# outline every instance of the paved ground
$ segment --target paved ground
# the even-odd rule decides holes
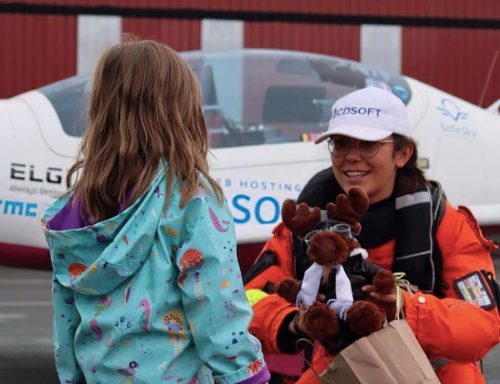
[[[52,345],[52,308],[50,300],[51,294],[51,277],[50,272],[8,268],[0,267],[0,382],[5,384],[24,383],[38,383],[42,384],[58,382],[53,366]]]
[[[49,272],[28,270],[0,267],[0,384],[44,384],[57,382],[53,364],[51,337],[51,332],[52,309],[50,301],[50,284],[51,277]],[[484,362],[484,370],[488,384],[500,384],[500,345],[487,356]],[[495,256],[497,275],[500,276],[500,256]]]

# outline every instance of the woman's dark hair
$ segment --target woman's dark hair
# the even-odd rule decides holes
[[[393,137],[395,142],[394,151],[400,150],[408,146],[413,146],[413,152],[410,158],[404,167],[397,169],[394,193],[396,197],[402,195],[414,193],[418,190],[429,184],[424,175],[422,170],[417,166],[418,154],[416,142],[411,138],[393,133]]]

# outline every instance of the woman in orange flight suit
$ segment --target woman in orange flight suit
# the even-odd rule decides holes
[[[494,274],[490,251],[496,247],[494,243],[484,238],[473,215],[464,207],[455,208],[447,202],[439,184],[427,181],[416,165],[417,157],[416,143],[411,139],[406,106],[390,92],[370,87],[352,93],[338,100],[332,108],[333,114],[328,130],[316,139],[317,143],[327,139],[332,161],[332,169],[323,170],[313,177],[305,187],[298,200],[324,209],[327,202],[335,200],[336,195],[356,186],[363,188],[370,198],[370,209],[361,222],[362,230],[358,239],[369,255],[369,260],[389,270],[404,272],[410,283],[418,286],[419,292],[412,296],[405,292],[403,310],[407,321],[434,367],[441,383],[472,384],[485,382],[477,364],[499,340],[500,321],[497,307],[500,295]],[[307,256],[303,245],[280,223],[245,278],[247,292],[254,309],[254,317],[249,330],[261,340],[267,354],[297,353],[296,341],[303,337],[296,307],[273,293],[273,285],[287,277],[301,278],[307,266]],[[332,358],[321,346],[312,357],[312,368],[307,369],[296,382],[301,384],[319,382],[315,372],[320,373],[326,368],[325,356]],[[366,288],[372,296],[384,301],[395,301],[395,295],[378,295],[370,286]]]

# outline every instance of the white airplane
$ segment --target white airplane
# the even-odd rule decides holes
[[[371,84],[392,90],[408,107],[413,135],[419,144],[420,163],[429,178],[440,180],[451,203],[469,206],[484,228],[493,234],[500,234],[500,116],[411,78],[386,74],[358,63],[334,57],[300,52],[268,50],[242,50],[223,52],[188,52],[183,54],[200,80],[203,89],[204,109],[210,135],[212,173],[222,186],[230,203],[235,220],[241,261],[246,266],[259,250],[257,245],[269,238],[272,229],[280,219],[280,207],[285,198],[296,198],[308,179],[318,171],[331,165],[327,144],[315,145],[312,139],[327,127],[333,102],[347,93]],[[90,77],[75,76],[0,102],[0,263],[44,268],[49,266],[49,258],[39,219],[47,206],[66,190],[64,182],[67,170],[74,161],[85,125],[84,108],[90,85]]]

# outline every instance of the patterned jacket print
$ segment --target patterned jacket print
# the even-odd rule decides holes
[[[43,219],[45,235],[50,249],[53,271],[54,334],[56,366],[61,383],[93,383],[97,384],[152,383],[263,383],[270,378],[263,359],[260,344],[247,330],[253,313],[244,293],[236,252],[236,242],[232,218],[226,202],[220,204],[212,193],[201,187],[187,205],[180,209],[179,184],[174,182],[168,210],[164,210],[166,173],[161,169],[145,195],[114,217],[91,225],[76,223],[74,218],[80,216],[71,194],[56,201],[47,211]]]

